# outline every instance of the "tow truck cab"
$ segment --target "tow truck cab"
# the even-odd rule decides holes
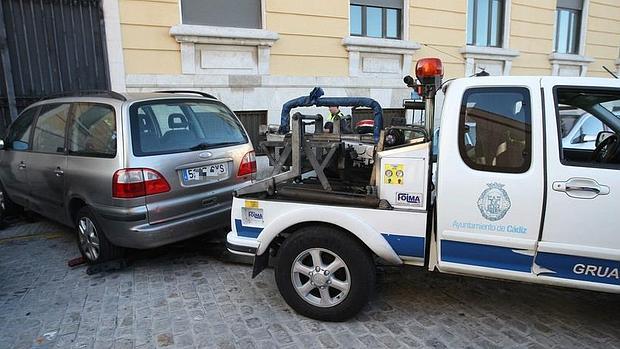
[[[418,82],[408,82],[425,97],[426,132],[419,137],[389,148],[381,137],[374,149],[370,181],[365,194],[349,194],[360,200],[339,200],[338,185],[326,191],[301,170],[288,181],[278,182],[276,175],[257,187],[239,191],[233,201],[231,223],[233,228],[226,239],[230,252],[255,256],[254,275],[264,268],[269,257],[275,257],[275,275],[279,290],[289,305],[299,313],[317,319],[332,321],[343,320],[355,314],[365,303],[374,278],[374,263],[419,265],[433,271],[506,279],[620,293],[620,240],[617,211],[620,206],[620,119],[612,111],[620,105],[620,79],[541,77],[477,77],[457,79],[440,85],[441,63],[421,59],[418,63]],[[591,115],[605,125],[605,130],[596,135],[595,150],[563,148],[560,111],[572,108]],[[440,119],[438,138],[439,154],[435,160],[432,155],[434,119]],[[434,99],[437,90],[445,93],[440,115],[433,117]],[[301,138],[293,147],[293,152],[314,141]],[[291,169],[301,159],[293,157]]]

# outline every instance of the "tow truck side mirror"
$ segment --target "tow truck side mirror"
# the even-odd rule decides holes
[[[596,137],[595,142],[596,147],[606,139],[616,133],[609,131],[600,131]]]

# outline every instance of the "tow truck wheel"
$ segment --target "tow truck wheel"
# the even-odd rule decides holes
[[[288,305],[300,314],[315,319],[325,321],[343,321],[355,315],[367,302],[375,282],[375,268],[371,254],[360,242],[343,232],[326,226],[303,228],[285,240],[280,249],[279,257],[275,267],[275,275],[278,288]]]

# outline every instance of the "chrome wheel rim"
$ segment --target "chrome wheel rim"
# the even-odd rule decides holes
[[[350,290],[351,279],[349,270],[345,262],[335,253],[329,250],[321,248],[310,248],[300,253],[293,262],[291,269],[291,281],[297,293],[303,300],[312,305],[320,307],[333,307],[345,300]]]
[[[95,225],[91,219],[87,217],[81,217],[78,223],[78,234],[80,246],[83,253],[84,253],[88,260],[92,261],[96,261],[98,259],[100,252],[100,243]]]

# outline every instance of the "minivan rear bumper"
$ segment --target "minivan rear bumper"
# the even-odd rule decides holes
[[[156,224],[148,223],[147,210],[145,206],[130,208],[106,207],[97,206],[93,207],[98,221],[110,242],[118,246],[139,249],[147,249],[157,247],[198,236],[204,233],[229,226],[230,222],[230,203],[224,203],[218,208],[212,208],[208,212],[184,217]]]

